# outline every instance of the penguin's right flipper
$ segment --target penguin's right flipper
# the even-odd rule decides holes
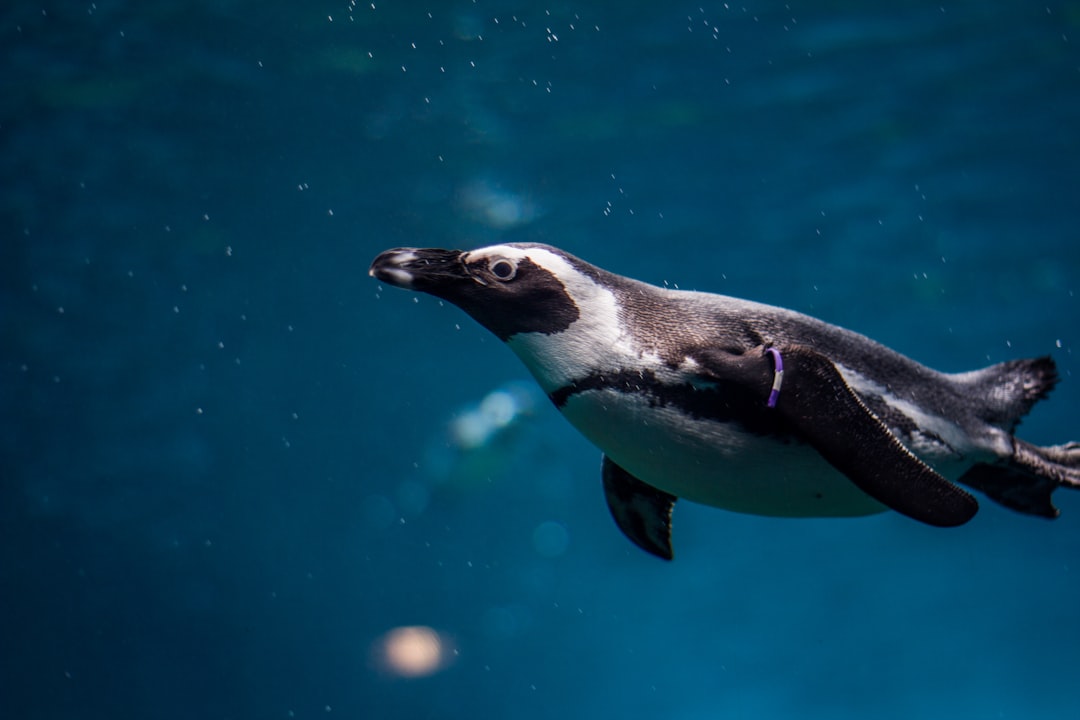
[[[767,354],[774,350],[782,357],[784,371],[782,385],[775,397],[775,411],[828,462],[867,494],[895,511],[930,525],[948,527],[964,524],[976,514],[978,505],[974,497],[936,472],[908,450],[873,413],[847,384],[833,361],[810,347],[791,345],[771,349],[759,348],[740,355],[717,349],[704,349],[693,354],[705,378],[738,382],[761,395],[763,405],[775,384],[774,360]]]
[[[666,560],[673,560],[671,540],[671,516],[677,497],[653,487],[635,477],[615,463],[605,455],[603,459],[602,478],[606,501],[615,523],[634,544],[653,555]]]

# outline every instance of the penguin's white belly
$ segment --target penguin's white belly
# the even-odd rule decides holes
[[[688,500],[743,513],[773,516],[833,517],[867,515],[887,509],[857,488],[806,444],[747,433],[736,424],[694,419],[671,407],[650,406],[648,398],[638,394],[603,389],[580,392],[571,396],[561,410],[566,418],[616,464],[649,485]]]

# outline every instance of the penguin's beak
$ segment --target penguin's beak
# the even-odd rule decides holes
[[[449,284],[468,279],[469,276],[462,261],[462,251],[433,248],[397,248],[382,252],[373,261],[369,269],[369,275],[390,285],[401,288],[426,292],[435,292]]]

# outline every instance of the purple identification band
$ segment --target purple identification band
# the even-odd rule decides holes
[[[774,408],[777,402],[783,379],[783,364],[781,354],[776,348],[770,347],[764,351],[773,357],[774,363],[774,377],[770,393],[767,402],[768,408]]]

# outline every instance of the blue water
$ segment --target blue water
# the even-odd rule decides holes
[[[892,513],[855,520],[785,520],[743,516],[684,503],[675,511],[676,562],[667,565],[635,549],[611,523],[599,488],[599,455],[545,402],[519,387],[508,423],[466,443],[456,431],[488,394],[528,377],[513,355],[455,308],[377,284],[365,272],[376,252],[399,245],[470,247],[505,239],[548,241],[622,275],[785,305],[866,333],[940,370],[959,371],[1014,357],[1053,354],[1063,382],[1021,427],[1023,437],[1042,444],[1079,440],[1080,250],[1080,8],[1076,3],[616,2],[143,2],[8,3],[0,14],[0,640],[0,718],[831,718],[1080,718],[1080,494],[1058,493],[1059,521],[1022,517],[984,500],[978,517],[960,530],[929,529]],[[394,629],[419,626],[410,637],[439,662],[423,677],[407,677],[384,656]]]

